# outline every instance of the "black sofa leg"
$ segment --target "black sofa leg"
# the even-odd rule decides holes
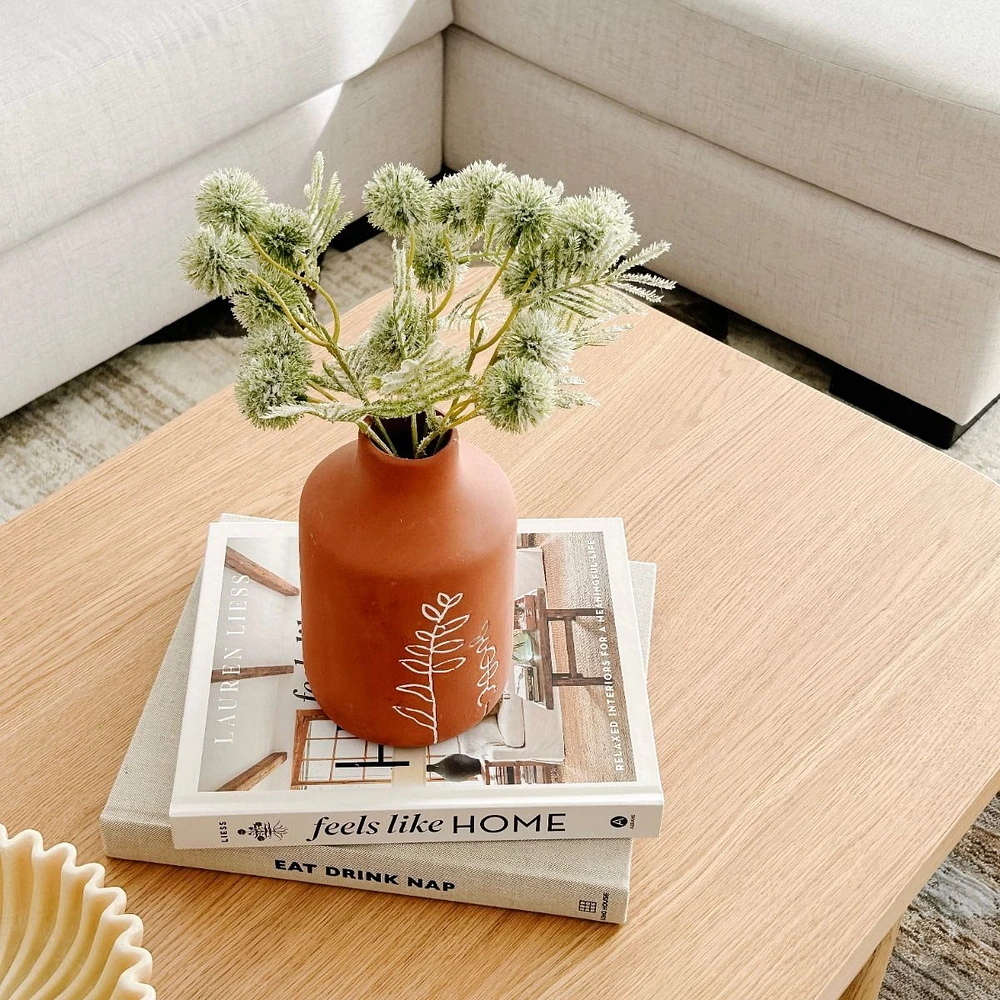
[[[960,425],[943,415],[848,369],[834,365],[829,390],[831,395],[861,409],[938,448],[947,449],[996,402],[996,397],[967,423]]]

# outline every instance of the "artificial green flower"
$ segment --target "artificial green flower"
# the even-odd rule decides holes
[[[432,201],[432,217],[455,232],[471,239],[483,229],[496,191],[505,177],[510,177],[504,164],[494,164],[489,161],[476,161],[454,174],[445,177],[435,185]]]
[[[509,250],[518,249],[529,252],[540,246],[551,228],[555,214],[555,209],[562,192],[561,185],[551,189],[544,181],[525,175],[519,176],[505,175],[496,189],[485,220],[487,228],[491,228],[496,242]]]
[[[504,357],[521,358],[538,362],[551,371],[557,373],[565,372],[571,362],[576,344],[573,336],[557,322],[549,312],[541,310],[527,310],[518,314],[502,340],[501,353]]]
[[[510,302],[520,304],[528,302],[556,283],[556,270],[552,258],[545,255],[541,246],[530,249],[521,249],[517,251],[501,274],[500,287],[503,294]]]
[[[358,342],[351,356],[353,366],[363,384],[374,378],[400,369],[405,361],[422,356],[431,345],[437,335],[437,327],[426,306],[409,295],[401,295],[378,311],[368,329]]]
[[[182,248],[180,263],[186,279],[197,289],[210,297],[227,296],[242,286],[251,274],[250,267],[253,258],[250,246],[243,237],[229,230],[218,231],[203,225],[196,235],[187,239]]]
[[[426,225],[417,230],[412,265],[418,288],[429,294],[441,294],[449,288],[456,271],[456,266],[445,242],[446,237],[443,229],[438,226]]]
[[[291,270],[299,271],[302,267],[305,259],[311,248],[313,237],[312,224],[308,216],[304,211],[281,204],[268,205],[262,213],[260,224],[255,234],[264,252],[278,263]]]
[[[396,237],[402,237],[430,220],[431,184],[424,173],[412,165],[386,164],[377,170],[363,190],[363,203],[368,212],[369,221],[378,228]]]
[[[605,187],[591,189],[587,197],[588,201],[594,205],[602,217],[607,230],[607,240],[619,248],[619,253],[623,253],[638,244],[638,236],[635,231],[633,217],[628,203],[620,193]]]
[[[601,205],[591,197],[571,197],[563,200],[556,211],[553,242],[562,266],[571,273],[599,266],[607,255],[608,247],[615,244],[611,234],[614,227]]]
[[[268,204],[263,186],[249,172],[236,168],[215,171],[203,180],[195,200],[197,219],[202,225],[244,233],[256,229]]]
[[[205,179],[195,200],[201,230],[185,244],[180,262],[189,281],[208,295],[229,297],[235,316],[249,333],[235,390],[240,409],[257,427],[287,427],[307,414],[360,425],[386,453],[419,457],[436,453],[452,428],[480,414],[500,429],[522,433],[560,408],[597,404],[570,369],[574,353],[579,347],[610,343],[624,327],[609,321],[635,309],[635,296],[654,302],[672,283],[643,267],[669,247],[659,242],[639,251],[629,205],[616,193],[599,187],[583,197],[562,198],[562,189],[486,161],[476,162],[432,187],[423,172],[410,165],[384,165],[365,188],[364,203],[372,223],[393,236],[393,295],[355,344],[342,342],[346,330],[334,300],[320,284],[319,256],[349,218],[340,215],[341,191],[335,174],[325,186],[322,154],[315,155],[303,209],[268,202],[261,184],[242,170],[219,171]],[[403,443],[387,434],[382,421],[415,418],[417,433]],[[500,271],[456,292],[462,271],[480,262]],[[333,321],[323,329],[311,297],[326,299]],[[445,346],[441,328],[463,328],[462,346]],[[313,346],[326,349],[329,357],[313,367]]]
[[[263,264],[257,276],[246,282],[244,290],[233,294],[231,298],[233,315],[248,332],[264,332],[289,325],[282,304],[296,317],[311,309],[307,296],[301,285],[283,273]]]
[[[559,390],[556,375],[539,362],[523,358],[503,358],[486,369],[480,380],[478,394],[478,407],[489,422],[500,429],[514,433],[522,433],[546,419],[557,405]]]
[[[289,329],[285,328],[251,334],[247,339],[234,388],[237,404],[243,415],[257,427],[280,429],[291,426],[300,419],[301,413],[277,416],[271,412],[276,408],[306,401],[312,359],[305,342]]]

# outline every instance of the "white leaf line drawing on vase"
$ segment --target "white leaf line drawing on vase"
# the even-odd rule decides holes
[[[463,592],[452,596],[438,592],[436,604],[424,603],[421,609],[423,616],[434,625],[430,630],[419,629],[414,632],[417,642],[404,647],[408,656],[398,661],[409,671],[420,676],[421,680],[398,685],[396,690],[423,703],[415,705],[393,705],[394,711],[429,731],[431,735],[430,744],[438,743],[437,703],[434,686],[434,676],[458,670],[465,662],[466,656],[452,655],[464,646],[465,640],[461,638],[445,638],[462,628],[469,621],[469,614],[445,620],[445,616],[463,600]],[[442,655],[448,658],[437,659]]]
[[[476,653],[480,655],[480,675],[476,685],[481,689],[476,701],[485,711],[489,708],[491,697],[498,689],[492,682],[499,668],[499,663],[496,657],[496,647],[491,641],[489,633],[490,623],[488,618],[473,642]]]

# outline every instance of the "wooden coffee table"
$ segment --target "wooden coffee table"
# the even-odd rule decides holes
[[[662,837],[636,843],[631,912],[623,929],[532,914],[118,861],[107,867],[143,919],[163,1000],[286,997],[674,997],[686,1000],[829,1000],[873,998],[903,909],[1000,785],[1000,488],[954,461],[659,314],[649,313],[618,348],[584,354],[581,369],[606,407],[557,416],[533,436],[506,437],[477,422],[461,432],[492,451],[510,473],[523,516],[624,515],[633,557],[659,563],[650,681],[666,805]],[[49,843],[71,839],[87,860],[102,859],[97,820],[201,557],[207,523],[224,511],[293,518],[300,486],[310,467],[351,432],[313,421],[279,434],[251,430],[223,392],[0,529],[0,679],[0,820],[12,831],[37,826]],[[345,322],[349,339],[371,318],[376,301],[358,307]]]

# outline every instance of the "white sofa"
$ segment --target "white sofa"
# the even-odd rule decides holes
[[[829,0],[821,5],[785,0],[414,0],[162,3],[153,16],[123,0],[99,3],[107,23],[82,29],[84,14],[66,0],[59,25],[19,24],[0,38],[0,174],[5,182],[0,233],[0,413],[16,406],[197,306],[175,272],[176,246],[191,224],[190,197],[198,178],[218,164],[240,164],[262,175],[276,195],[291,198],[315,146],[339,169],[354,210],[364,175],[385,159],[411,159],[430,173],[487,156],[580,190],[599,183],[621,189],[632,202],[642,234],[674,241],[662,267],[681,283],[842,365],[834,386],[945,444],[1000,393],[1000,61],[1000,34],[992,1]],[[44,296],[45,308],[27,294],[31,287]]]
[[[115,0],[57,0],[46,5],[14,4],[18,18],[0,6],[0,412],[6,413],[184,315],[205,301],[182,280],[177,263],[179,246],[194,226],[192,197],[201,178],[220,165],[240,165],[262,178],[273,198],[298,201],[314,150],[322,148],[344,184],[346,207],[358,213],[363,182],[385,160],[408,160],[435,174],[441,163],[442,30],[452,19],[450,0],[163,0],[155,4]]]

